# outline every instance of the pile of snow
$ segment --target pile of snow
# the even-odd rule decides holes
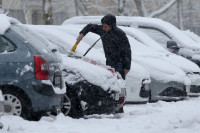
[[[65,117],[65,116],[61,114],[55,119],[44,117],[38,122],[32,122],[24,120],[17,116],[3,116],[1,121],[3,122],[4,126],[3,133],[11,132],[12,133],[53,133],[57,132],[58,133],[62,132],[77,133],[134,133],[191,133],[199,133],[200,129],[200,110],[199,112],[200,104],[200,98],[192,99],[184,101],[174,102],[162,102],[162,101],[155,103],[150,103],[143,105],[124,105],[124,114],[118,115],[96,115],[88,116],[88,119],[73,119],[69,117]]]
[[[0,35],[2,35],[9,29],[12,24],[19,24],[21,23],[17,20],[13,18],[9,17],[8,17],[4,14],[0,14]]]

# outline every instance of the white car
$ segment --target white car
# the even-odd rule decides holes
[[[133,57],[133,63],[137,62],[136,63],[143,66],[148,72],[150,75],[153,82],[151,82],[149,87],[154,89],[151,89],[151,101],[162,100],[178,100],[184,98],[187,94],[185,89],[189,87],[190,83],[190,81],[186,74],[179,68],[166,62],[161,59],[156,57],[158,56],[156,52],[149,49],[141,44],[141,43],[129,36],[129,40],[131,44],[135,44],[132,49]],[[61,32],[60,34],[65,32],[67,34],[71,34],[69,35],[74,36],[74,42],[79,33],[79,32],[83,27],[83,25],[67,25],[63,27],[59,27]],[[98,36],[92,33],[88,33],[84,38],[81,43],[77,49],[77,51],[79,51],[83,54],[83,48],[87,45],[90,44],[90,45],[94,42],[99,38]],[[92,58],[98,51],[102,53],[101,59],[103,56],[104,58],[105,59],[103,52],[101,41],[99,41],[96,47],[89,52],[87,56]],[[37,29],[40,30],[43,35],[48,33],[46,33],[42,32],[41,27]],[[131,90],[131,86],[127,86],[127,90]],[[66,40],[67,39],[67,35],[65,35]],[[142,88],[136,88],[140,90]],[[72,43],[70,49],[73,45]],[[143,54],[146,52],[148,54]],[[58,28],[58,26],[54,28]],[[87,49],[84,50],[85,52]],[[99,58],[98,56],[97,61]],[[53,29],[53,27],[50,28]],[[141,81],[140,84],[141,86]]]
[[[151,82],[149,73],[145,70],[142,66],[135,62],[132,62],[132,67],[133,69],[128,73],[126,81],[127,87],[126,85],[127,93],[126,102],[137,103],[145,103],[149,101],[149,83]],[[60,46],[60,47],[64,47],[67,50],[71,50],[74,44],[73,44],[76,40],[76,33],[77,35],[79,29],[71,27],[71,30],[67,27],[59,26],[31,26],[29,27],[39,32],[53,43]],[[97,44],[95,48],[90,51],[87,56],[88,57],[94,60],[103,64],[105,64],[105,56],[104,56],[102,47],[96,48],[99,46],[101,46],[101,44]],[[90,46],[91,43],[94,42],[94,39],[99,38],[95,34],[93,39],[88,38],[88,37],[83,40],[77,48],[76,52],[82,55],[87,51],[87,50]],[[90,43],[86,43],[88,42],[86,41],[87,39]],[[97,42],[100,43],[100,42],[101,41]]]
[[[157,51],[160,58],[178,67],[184,71],[187,75],[189,78],[191,82],[191,86],[193,86],[200,87],[200,69],[196,64],[191,61],[180,56],[172,53],[163,48],[162,46],[147,35],[138,29],[130,27],[121,27],[126,33],[127,34],[131,36],[139,41],[144,45]],[[200,94],[200,93],[194,92],[193,93],[191,89],[188,93],[189,96],[199,96]]]

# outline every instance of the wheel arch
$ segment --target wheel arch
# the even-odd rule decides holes
[[[7,89],[11,91],[14,90],[18,92],[19,92],[19,94],[23,95],[23,99],[24,97],[27,101],[28,99],[28,101],[32,107],[32,103],[30,99],[24,90],[17,86],[13,85],[1,85],[0,87],[0,91],[1,89],[3,94],[4,94],[6,90]]]

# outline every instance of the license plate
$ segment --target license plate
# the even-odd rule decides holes
[[[56,78],[55,76],[55,84],[57,85],[61,83],[61,77],[57,76]]]
[[[119,93],[115,93],[115,100],[119,100]]]

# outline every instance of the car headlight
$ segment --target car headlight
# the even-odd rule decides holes
[[[188,84],[185,88],[185,90],[187,93],[190,92],[191,86],[189,85]]]

